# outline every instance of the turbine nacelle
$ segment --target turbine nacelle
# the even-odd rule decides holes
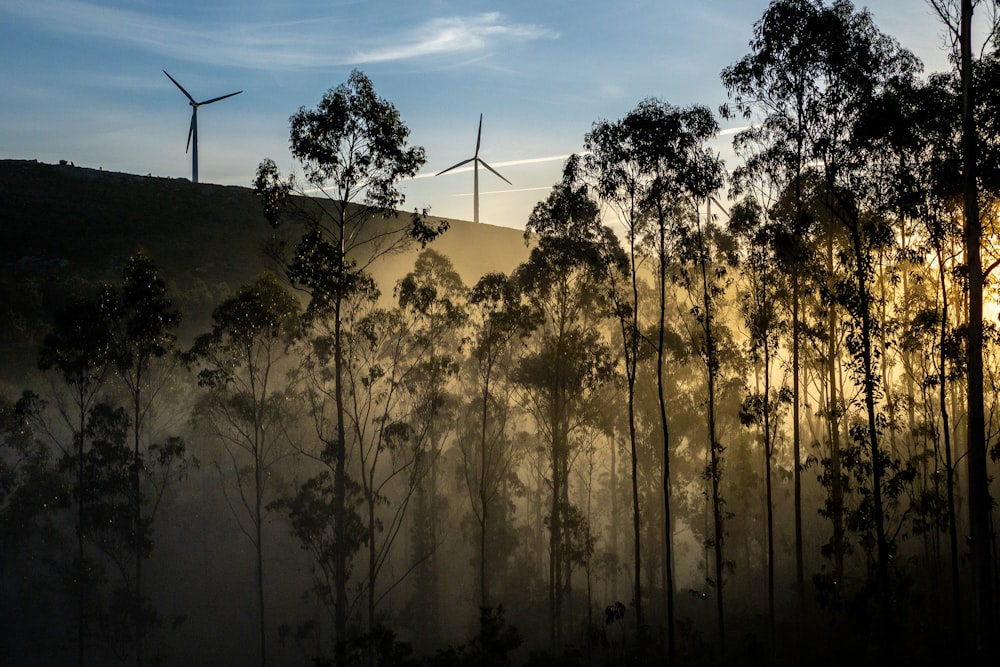
[[[191,123],[189,129],[185,151],[187,154],[193,143],[192,160],[192,182],[198,183],[197,138],[197,111],[200,106],[208,105],[239,94],[244,91],[238,91],[200,102],[196,101],[184,87],[165,70],[163,70],[164,74],[168,77],[187,98],[192,109]]]

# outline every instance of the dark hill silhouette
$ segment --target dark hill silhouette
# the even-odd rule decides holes
[[[0,247],[0,358],[6,378],[30,367],[48,319],[69,294],[87,282],[117,279],[126,258],[141,246],[153,257],[172,289],[184,315],[183,337],[187,337],[205,328],[212,306],[228,292],[266,269],[281,271],[263,250],[273,235],[251,188],[190,182],[186,180],[116,173],[63,164],[55,165],[22,160],[0,160],[0,227],[4,241]],[[529,254],[519,230],[449,219],[450,229],[431,246],[449,258],[468,285],[490,270],[508,272]],[[371,270],[384,293],[390,295],[395,282],[411,269],[419,247],[383,260]]]

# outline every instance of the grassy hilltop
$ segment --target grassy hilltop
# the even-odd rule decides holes
[[[222,186],[175,179],[108,172],[64,164],[54,165],[22,160],[0,160],[0,328],[0,365],[7,380],[32,366],[35,352],[51,316],[68,295],[88,281],[116,280],[127,257],[140,247],[145,249],[159,266],[183,315],[182,338],[193,336],[207,326],[212,307],[229,292],[266,269],[281,272],[264,251],[274,233],[263,217],[261,207],[250,187]],[[487,271],[509,271],[528,255],[520,230],[449,219],[450,229],[431,246],[449,258],[469,286]],[[383,294],[390,294],[396,281],[411,269],[419,248],[384,259],[372,269]],[[298,230],[286,230],[293,238]]]

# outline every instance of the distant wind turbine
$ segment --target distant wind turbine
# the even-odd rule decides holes
[[[475,153],[473,157],[460,162],[436,174],[438,176],[471,162],[474,162],[474,222],[479,223],[479,176],[478,171],[480,163],[490,171],[507,183],[512,185],[512,183],[489,165],[485,161],[478,157],[481,142],[482,114],[480,114],[479,126]]]
[[[164,74],[175,84],[188,99],[189,103],[193,110],[186,148],[186,154],[193,144],[192,157],[192,183],[198,183],[198,143],[197,116],[198,108],[239,94],[244,91],[239,91],[204,101],[198,102],[165,70],[163,70]]]

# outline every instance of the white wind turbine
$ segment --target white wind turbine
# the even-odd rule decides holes
[[[244,91],[239,91],[200,102],[196,101],[170,74],[163,70],[164,74],[175,84],[188,99],[189,103],[192,108],[192,114],[186,149],[186,154],[193,144],[192,157],[192,183],[198,183],[198,145],[197,122],[197,113],[200,106],[207,105],[239,94]]]
[[[479,127],[477,134],[477,140],[475,153],[473,157],[462,161],[436,174],[438,176],[469,163],[474,162],[474,222],[479,223],[479,176],[478,171],[480,163],[490,171],[507,183],[512,185],[510,181],[490,166],[478,156],[481,142],[482,114],[480,114]]]

